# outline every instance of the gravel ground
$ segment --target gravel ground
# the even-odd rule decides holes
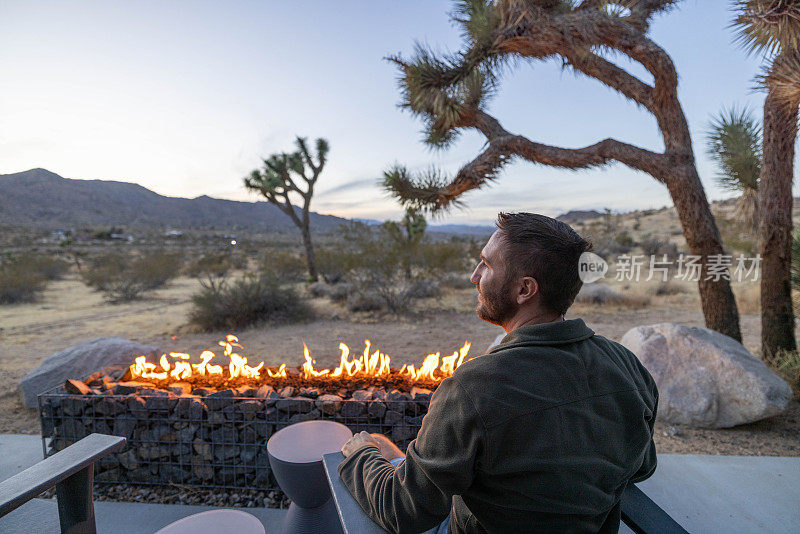
[[[796,399],[791,401],[785,412],[781,415],[746,425],[742,425],[727,429],[698,429],[681,426],[674,426],[658,421],[655,428],[655,440],[658,453],[760,456],[800,456],[800,404]]]
[[[136,502],[147,503],[182,505],[193,505],[246,508],[287,508],[290,502],[280,490],[261,491],[255,490],[205,488],[179,485],[175,484],[163,487],[146,485],[122,484],[96,484],[94,490],[95,501]],[[53,498],[56,491],[50,490],[41,495],[46,498]]]

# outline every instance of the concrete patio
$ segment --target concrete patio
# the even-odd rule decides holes
[[[790,533],[800,531],[800,509],[796,485],[800,478],[800,457],[754,457],[663,454],[659,458],[659,466],[654,476],[638,486],[691,533],[746,533],[755,532]],[[212,507],[108,502],[97,502],[95,506],[98,532],[120,534],[149,534],[182,517],[207,510]],[[0,533],[58,532],[58,517],[55,500],[35,499],[0,520]],[[35,435],[0,435],[0,481],[19,472],[42,459],[41,439]],[[278,533],[285,510],[247,508],[265,524],[267,533]],[[623,527],[619,532],[631,532]]]

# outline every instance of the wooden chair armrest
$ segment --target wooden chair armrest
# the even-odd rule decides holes
[[[637,534],[688,534],[686,530],[662,509],[639,488],[632,483],[624,490],[621,501],[621,511],[622,521],[633,531]]]

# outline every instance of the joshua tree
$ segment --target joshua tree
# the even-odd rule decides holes
[[[756,235],[758,224],[758,200],[757,195],[759,175],[761,170],[761,127],[748,108],[737,110],[734,106],[729,109],[724,110],[711,120],[708,133],[707,151],[710,157],[715,160],[720,170],[717,180],[722,187],[740,194],[735,211],[737,220],[742,221],[752,234]]]
[[[394,221],[386,221],[383,225],[387,232],[390,238],[398,247],[402,251],[401,260],[406,279],[410,280],[412,276],[411,263],[414,255],[425,234],[427,227],[427,223],[423,215],[416,209],[407,206],[403,220],[399,223]]]
[[[258,192],[287,215],[301,231],[310,281],[318,281],[318,276],[310,230],[310,206],[315,184],[324,167],[329,149],[328,141],[320,137],[316,141],[316,161],[309,150],[305,138],[296,137],[296,152],[274,154],[263,160],[264,165],[261,170],[255,169],[244,180],[245,187],[252,191]],[[291,198],[294,194],[302,199],[302,207],[298,209],[292,202]]]
[[[791,293],[792,191],[794,149],[797,133],[798,109],[800,103],[800,3],[796,0],[738,0],[734,5],[736,16],[734,26],[738,29],[740,42],[751,51],[765,54],[764,72],[758,78],[759,85],[767,91],[763,116],[763,161],[760,174],[758,194],[759,217],[758,250],[762,258],[761,269],[761,286],[762,353],[769,355],[781,350],[792,351],[797,349]]]
[[[649,174],[667,187],[672,197],[691,253],[702,257],[703,271],[698,282],[706,326],[741,341],[738,312],[728,280],[707,275],[707,256],[724,253],[722,242],[696,168],[689,129],[677,94],[678,76],[670,55],[647,36],[652,17],[674,5],[676,0],[637,0],[611,2],[606,0],[462,0],[458,2],[452,19],[463,28],[465,44],[458,54],[437,54],[419,44],[410,61],[398,56],[391,58],[401,69],[402,106],[424,120],[427,144],[443,149],[451,144],[462,129],[474,128],[486,137],[485,150],[450,179],[437,172],[414,176],[398,171],[386,185],[401,202],[435,211],[453,205],[462,194],[496,179],[503,165],[516,158],[566,169],[585,169],[616,161]],[[506,130],[498,119],[486,112],[487,98],[499,88],[496,73],[526,61],[553,59],[561,59],[564,67],[592,78],[613,89],[654,115],[664,142],[664,152],[657,152],[610,138],[583,148],[565,148],[544,144]],[[637,77],[610,60],[619,53],[642,65],[653,77],[652,82]]]

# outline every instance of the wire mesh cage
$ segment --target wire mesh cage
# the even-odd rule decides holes
[[[265,398],[236,395],[232,389],[204,397],[193,395],[176,395],[160,389],[141,389],[134,393],[75,395],[59,387],[38,396],[44,453],[47,457],[94,432],[127,437],[126,448],[98,462],[94,479],[99,483],[131,483],[147,485],[164,485],[181,484],[212,488],[277,489],[277,483],[271,474],[267,454],[267,442],[271,435],[290,424],[317,419],[340,422],[355,432],[384,433],[403,450],[415,438],[430,402],[430,396],[394,393],[363,400],[345,399],[332,395],[282,397],[275,395]]]

